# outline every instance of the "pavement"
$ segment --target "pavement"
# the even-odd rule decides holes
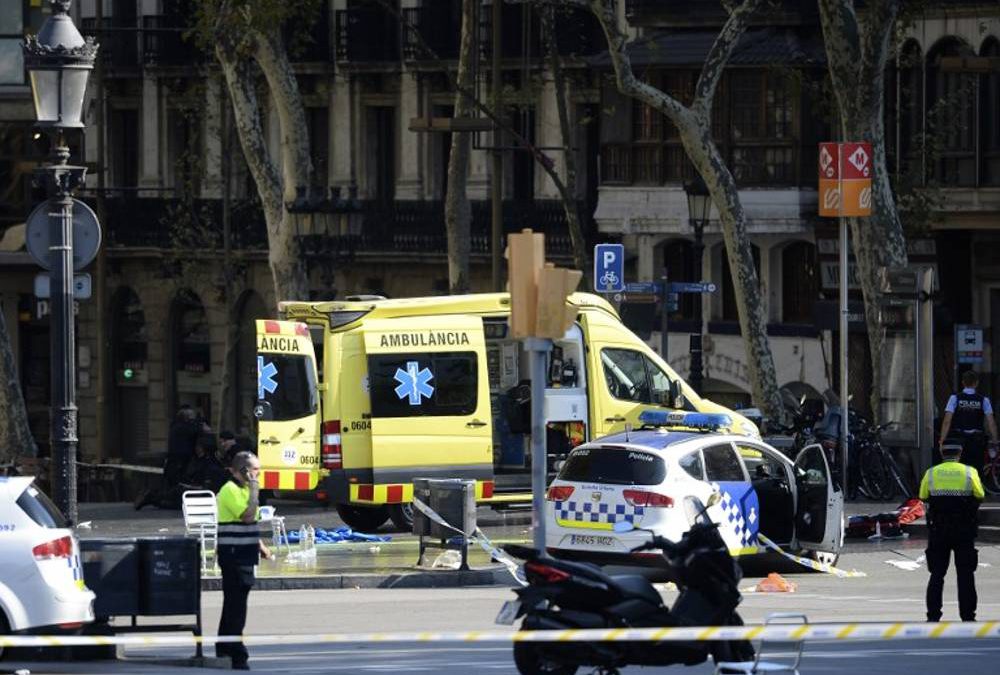
[[[345,542],[317,545],[315,557],[304,559],[296,553],[298,547],[279,551],[274,560],[260,562],[257,590],[404,588],[429,588],[510,585],[514,582],[506,568],[493,562],[487,552],[476,545],[469,549],[469,570],[454,570],[453,554],[429,549],[422,566],[416,565],[419,554],[418,538],[410,532],[398,532],[390,522],[382,526],[376,534],[389,538],[387,542]],[[76,530],[81,539],[184,535],[183,519],[180,510],[165,510],[149,507],[137,512],[131,503],[83,503],[79,508],[81,526]],[[530,512],[524,509],[497,511],[489,507],[479,507],[476,521],[494,545],[530,541]],[[334,509],[310,502],[291,500],[274,500],[277,515],[285,516],[287,530],[296,530],[303,525],[332,530],[344,525]],[[981,509],[980,543],[1000,543],[1000,503],[990,502]],[[852,502],[846,506],[847,516],[894,511],[899,503]],[[904,529],[912,540],[926,537],[926,524],[922,519]],[[866,540],[849,540],[845,550],[855,552],[877,549],[876,545]],[[221,590],[221,580],[216,573],[203,577],[203,591]],[[901,545],[898,541],[886,544]]]
[[[502,602],[514,597],[509,587],[480,587],[476,588],[310,590],[251,593],[246,635],[291,635],[307,633],[363,633],[367,632],[513,630],[492,623]],[[925,545],[917,536],[898,541],[850,544],[839,566],[865,572],[867,576],[844,579],[791,566],[780,570],[762,559],[745,564],[744,597],[740,611],[746,623],[760,623],[772,612],[803,612],[811,622],[923,621],[926,568],[906,571],[886,562],[917,558]],[[251,647],[251,666],[258,671],[317,675],[322,673],[437,672],[457,675],[471,672],[516,673],[509,643],[441,643],[427,644],[381,642],[293,645]],[[999,640],[941,640],[931,641],[808,643],[800,670],[804,675],[842,673],[929,675],[952,671],[987,672],[1000,653]],[[36,673],[183,673],[171,662],[191,656],[192,648],[147,647],[127,649],[126,660],[66,663],[4,663],[5,668],[25,667]],[[1000,619],[1000,575],[992,573],[1000,566],[1000,546],[980,545],[980,561],[985,565],[977,576],[980,620]],[[767,593],[747,592],[765,575],[776,570],[798,586],[794,593]],[[203,593],[204,622],[207,634],[214,634],[222,602],[221,592]],[[626,668],[622,674],[680,672],[705,675],[713,670],[708,664],[687,668]],[[945,619],[958,620],[954,574],[945,579]],[[675,601],[676,591],[666,586],[659,587],[667,604]]]

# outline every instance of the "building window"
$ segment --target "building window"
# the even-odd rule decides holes
[[[721,320],[726,321],[738,321],[739,318],[732,275],[725,246],[723,245],[720,250],[720,256],[722,288],[722,311]],[[759,285],[760,275],[760,249],[755,245],[751,244],[752,254],[757,277]]]
[[[111,124],[108,130],[109,135],[112,187],[130,188],[138,186],[139,162],[139,120],[138,111],[134,109],[113,109],[109,116]]]
[[[956,40],[947,40],[928,55],[927,86],[928,119],[934,139],[932,143],[933,151],[931,170],[935,179],[945,186],[974,186],[976,182],[976,102],[978,78],[975,74],[962,70],[961,57],[972,55],[968,47]]]
[[[309,136],[311,160],[313,165],[313,185],[326,186],[328,178],[328,156],[329,124],[328,107],[308,107],[307,112],[307,119]]]
[[[982,158],[982,185],[1000,186],[1000,69],[995,65],[990,72],[981,76]],[[992,37],[982,47],[981,56],[988,58],[995,64],[1000,64],[1000,41]]]
[[[801,180],[797,173],[800,133],[798,99],[790,78],[761,69],[727,72],[720,82],[713,102],[712,121],[713,138],[740,185],[795,185]],[[683,148],[676,127],[655,109],[643,103],[605,95],[612,113],[612,133],[602,131],[602,183],[610,184],[660,185],[666,183],[678,183],[691,178],[694,172]],[[693,71],[673,70],[665,73],[647,75],[645,79],[685,104],[690,104],[698,74]],[[625,117],[616,107],[629,105],[630,115]]]
[[[920,47],[914,42],[910,42],[902,49],[898,63],[899,97],[900,101],[899,120],[899,165],[902,172],[919,177],[921,171],[924,97],[923,59]]]
[[[25,76],[22,46],[25,30],[24,20],[25,14],[25,8],[22,2],[8,0],[0,5],[0,85],[23,85],[25,81]]]
[[[794,242],[785,247],[781,254],[782,268],[782,318],[784,322],[807,324],[812,322],[812,307],[819,295],[818,273],[815,246],[807,242]]]

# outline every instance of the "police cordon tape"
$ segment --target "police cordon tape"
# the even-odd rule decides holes
[[[758,533],[757,538],[762,543],[768,548],[776,552],[784,557],[812,570],[831,574],[840,578],[857,578],[868,576],[865,572],[852,569],[849,571],[839,569],[828,563],[823,563],[786,552],[763,534]]]
[[[501,643],[524,642],[587,642],[761,640],[796,642],[867,641],[891,640],[1000,638],[1000,621],[982,622],[900,623],[879,622],[859,623],[770,624],[766,625],[558,630],[523,631],[403,632],[395,633],[309,634],[225,636],[144,636],[132,635],[110,636],[0,636],[0,647],[143,646],[181,646],[241,641],[250,646],[336,643],[435,642],[482,642]]]
[[[449,523],[419,498],[413,497],[412,504],[416,509],[438,524],[459,534],[464,538],[474,541],[480,545],[493,559],[502,564],[519,584],[525,587],[528,583],[520,566],[514,558],[494,545],[478,526],[471,537],[463,531]]]

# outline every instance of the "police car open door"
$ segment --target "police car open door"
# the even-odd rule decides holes
[[[287,321],[256,320],[257,355],[257,402],[254,412],[257,422],[258,454],[262,467],[261,487],[265,489],[310,490],[315,488],[319,479],[319,401],[315,352],[308,327],[303,323]]]
[[[800,546],[810,550],[838,553],[842,543],[842,520],[844,504],[843,493],[834,483],[825,453],[820,445],[814,444],[803,448],[795,462],[796,489],[797,493],[795,523],[796,537]]]

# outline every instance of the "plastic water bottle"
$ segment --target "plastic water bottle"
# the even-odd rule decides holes
[[[302,525],[299,530],[299,541],[300,549],[304,550],[308,547],[307,532],[305,525]]]

